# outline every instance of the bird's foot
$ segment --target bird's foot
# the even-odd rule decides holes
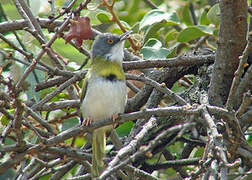
[[[89,126],[91,123],[92,125],[93,119],[89,117],[87,117],[87,119],[86,117],[82,123],[83,126]]]
[[[118,119],[119,115],[117,114],[113,114],[111,117],[111,118],[113,122],[113,127],[115,128],[116,127],[118,123]]]

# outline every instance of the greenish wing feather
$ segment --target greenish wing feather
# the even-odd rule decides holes
[[[83,84],[83,86],[80,99],[80,108],[81,106],[81,105],[85,97],[87,89],[88,83],[87,77],[86,79],[85,77]],[[84,118],[83,120],[82,112],[80,118],[80,122],[82,125]],[[81,113],[81,110],[80,111]]]
[[[80,100],[81,104],[82,103],[85,97],[87,89],[88,83],[88,78],[85,78],[84,81],[82,90]]]

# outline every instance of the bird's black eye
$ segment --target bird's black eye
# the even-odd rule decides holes
[[[111,45],[112,44],[114,43],[114,40],[112,39],[107,39],[107,43]]]

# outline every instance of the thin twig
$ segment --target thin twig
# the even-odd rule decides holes
[[[188,103],[185,100],[178,95],[171,91],[171,90],[167,88],[165,84],[160,84],[157,82],[149,78],[144,76],[145,75],[139,75],[127,74],[126,77],[127,79],[134,80],[138,80],[144,82],[149,85],[153,86],[154,87],[161,92],[165,94],[170,98],[176,102],[181,105],[185,105]]]
[[[251,104],[252,100],[252,98],[251,91],[247,91],[249,92],[244,93],[242,103],[236,113],[237,118],[241,117],[242,114],[246,111],[247,107]]]
[[[243,73],[246,62],[247,62],[248,56],[252,49],[252,42],[249,40],[244,51],[243,52],[242,56],[240,58],[240,62],[238,67],[234,75],[235,75],[230,90],[228,98],[226,104],[227,109],[232,110],[234,108],[235,98],[236,91],[239,85],[241,77]]]
[[[194,25],[197,25],[198,24],[197,19],[195,12],[195,10],[192,2],[189,2],[189,8],[192,18]]]
[[[153,9],[158,9],[158,7],[150,0],[144,0],[144,1],[147,5]]]
[[[56,90],[51,93],[46,95],[42,100],[35,104],[31,107],[32,109],[37,110],[39,108],[51,99],[58,94],[63,90],[67,88],[71,85],[77,81],[79,81],[83,79],[84,78],[86,73],[85,72],[82,72],[78,73],[74,76],[68,80],[64,83],[59,86]]]
[[[44,39],[45,39],[45,37],[39,24],[36,19],[33,15],[30,8],[29,8],[24,0],[15,0],[13,1],[17,1],[19,2],[21,6],[23,11],[25,12],[26,16],[23,16],[27,18],[32,26],[40,36]]]
[[[0,33],[0,38],[5,42],[12,48],[16,50],[22,54],[28,59],[30,59],[34,56],[30,53],[27,53],[27,52],[21,49],[16,46],[10,41],[6,38],[5,38],[3,34]]]
[[[69,21],[70,18],[68,18],[61,26],[59,29],[57,33],[55,33],[53,37],[44,45],[42,49],[39,53],[37,57],[33,60],[31,65],[26,69],[23,75],[17,83],[16,86],[17,90],[18,89],[29,74],[35,67],[38,62],[42,56],[43,56],[46,51],[46,48],[50,47],[55,40],[56,40],[57,36],[58,33],[62,32],[67,25],[68,25]]]
[[[113,8],[115,1],[116,0],[113,0],[112,4],[109,4],[107,0],[103,0],[103,3],[104,5],[111,14],[112,16],[112,20],[117,23],[117,24],[119,27],[123,32],[127,32],[126,28],[123,26],[120,20],[116,14]],[[140,50],[140,46],[139,48],[134,42],[132,38],[131,40],[130,36],[128,39],[134,51],[136,51]]]
[[[227,176],[227,168],[224,166],[228,163],[226,155],[224,149],[225,148],[223,144],[223,136],[220,134],[218,132],[215,124],[214,121],[208,112],[207,107],[205,106],[203,106],[202,111],[202,116],[207,122],[209,127],[209,131],[212,132],[208,135],[210,135],[210,143],[209,148],[211,148],[211,151],[217,150],[215,151],[219,152],[217,153],[218,157],[221,162],[222,163],[219,163],[221,174],[221,178],[226,178]],[[214,155],[213,152],[211,152],[212,156]],[[214,148],[214,149],[212,148],[213,146]]]
[[[136,135],[134,140],[133,140],[126,146],[121,149],[120,150],[117,154],[109,164],[107,168],[107,169],[111,169],[112,168],[121,161],[121,160],[127,158],[125,157],[138,149],[140,145],[140,141],[145,137],[149,130],[155,127],[157,119],[153,117],[148,120],[148,121],[143,127],[141,131]]]

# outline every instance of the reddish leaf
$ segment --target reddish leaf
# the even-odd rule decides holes
[[[69,32],[66,34],[64,38],[65,38],[66,42],[67,43],[73,39],[74,39],[75,44],[79,47],[82,45],[83,40],[86,40],[91,38],[92,36],[92,31],[90,25],[90,19],[87,17],[77,17],[73,20],[71,20],[71,24]]]

